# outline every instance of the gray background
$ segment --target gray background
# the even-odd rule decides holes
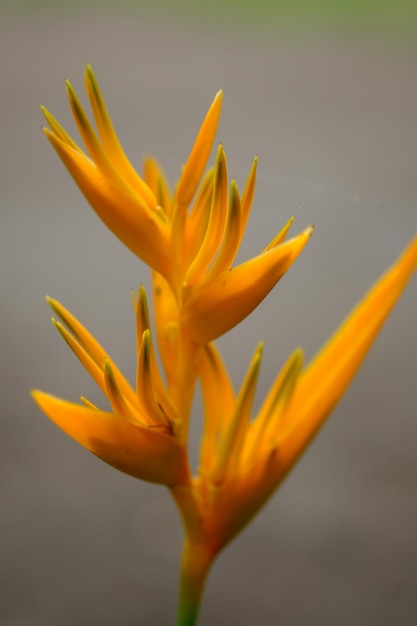
[[[302,344],[309,359],[373,282],[396,257],[417,230],[417,112],[416,48],[404,41],[305,31],[208,24],[97,10],[69,12],[1,13],[0,22],[1,399],[0,444],[0,625],[5,626],[122,626],[173,623],[182,527],[166,491],[119,474],[79,447],[48,421],[32,403],[27,390],[37,387],[74,400],[82,393],[104,406],[100,395],[52,327],[43,297],[47,292],[60,300],[86,324],[132,380],[134,373],[134,328],[129,291],[147,279],[147,270],[110,234],[88,207],[41,132],[40,102],[46,105],[71,133],[73,129],[62,78],[70,78],[84,100],[82,74],[86,60],[94,66],[125,150],[137,166],[145,153],[156,155],[174,182],[207,107],[219,86],[226,90],[218,140],[225,144],[231,174],[242,185],[254,154],[260,154],[258,191],[241,258],[256,254],[291,215],[296,214],[295,232],[314,222],[317,228],[308,248],[266,302],[244,323],[220,341],[235,384],[239,383],[258,339],[265,339],[266,347],[257,406],[289,352]],[[242,625],[408,625],[417,621],[417,491],[416,348],[417,284],[415,279],[384,329],[365,365],[322,433],[276,495],[254,522],[221,556],[210,577],[202,609],[200,625],[238,623]],[[196,405],[193,439],[199,438],[199,411]]]

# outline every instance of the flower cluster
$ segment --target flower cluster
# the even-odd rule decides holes
[[[93,128],[72,86],[67,82],[68,97],[86,152],[80,148],[47,110],[43,109],[49,127],[43,130],[93,209],[116,236],[152,269],[152,305],[155,323],[151,325],[147,296],[142,286],[134,297],[137,357],[136,389],[131,386],[106,352],[75,317],[55,300],[47,298],[57,319],[52,319],[56,328],[107,397],[112,411],[99,409],[84,397],[82,405],[62,400],[36,390],[34,398],[45,413],[70,436],[107,463],[137,478],[168,486],[181,512],[186,533],[178,624],[193,624],[205,576],[216,554],[230,541],[262,506],[309,443],[344,392],[417,264],[417,238],[394,265],[377,283],[310,364],[304,368],[302,350],[296,350],[282,367],[256,416],[251,412],[262,355],[262,344],[256,348],[239,391],[235,392],[220,354],[213,341],[247,317],[286,272],[310,239],[311,226],[288,240],[291,218],[258,256],[234,266],[247,223],[255,189],[257,159],[253,162],[242,194],[233,179],[230,184],[224,147],[218,146],[214,167],[206,170],[220,116],[222,92],[215,95],[173,192],[170,188],[157,161],[146,159],[142,177],[133,169],[118,140],[92,69],[86,66],[85,82],[97,129]],[[187,450],[190,414],[196,382],[200,382],[205,415],[198,471],[192,475]],[[158,366],[157,349],[163,367]]]

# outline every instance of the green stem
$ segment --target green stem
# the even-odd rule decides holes
[[[193,543],[186,539],[184,544],[181,563],[180,578],[179,601],[178,605],[176,626],[195,626],[197,622],[198,614],[207,575],[214,557],[207,547],[199,543]]]

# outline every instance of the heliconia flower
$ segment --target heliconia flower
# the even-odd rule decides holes
[[[147,297],[143,287],[132,297],[136,323],[137,372],[134,390],[106,352],[79,321],[54,299],[46,298],[57,318],[52,323],[106,396],[111,409],[103,411],[82,397],[83,405],[67,402],[40,391],[32,393],[37,403],[53,422],[88,450],[116,468],[135,477],[167,486],[180,510],[185,530],[177,626],[192,626],[196,621],[206,576],[217,554],[234,538],[266,502],[311,441],[349,385],[381,327],[417,267],[417,236],[395,264],[383,275],[310,364],[304,367],[302,349],[295,350],[281,369],[256,416],[252,408],[263,351],[262,343],[256,349],[237,395],[233,389],[227,370],[213,340],[230,330],[252,312],[284,274],[307,243],[312,231],[311,226],[292,239],[287,239],[292,217],[258,256],[238,265],[233,265],[243,237],[254,194],[257,159],[253,164],[241,196],[234,180],[229,184],[224,147],[218,148],[214,167],[204,174],[219,119],[222,95],[219,91],[208,111],[173,194],[156,162],[147,158],[143,178],[136,173],[120,146],[91,67],[86,68],[86,86],[99,135],[93,129],[71,85],[66,85],[75,120],[89,155],[85,154],[46,110],[47,135],[88,201],[111,230],[152,269],[152,289],[156,342],[153,336]],[[199,466],[193,477],[188,456],[188,429],[196,382],[201,384],[204,417]],[[155,351],[159,351],[161,369]]]
[[[210,343],[201,353],[200,372],[205,412],[205,428],[201,446],[200,465],[200,497],[206,512],[204,524],[205,542],[215,553],[234,537],[267,500],[303,452],[341,397],[361,364],[381,327],[400,296],[417,266],[417,236],[395,264],[384,274],[309,365],[304,370],[302,350],[298,349],[291,355],[274,382],[257,415],[252,420],[251,409],[261,357],[262,346],[257,348],[239,393],[235,399],[227,373],[219,354]]]
[[[164,388],[153,351],[148,323],[146,297],[142,289],[139,296],[138,326],[142,323],[141,341],[138,341],[137,390],[133,389],[104,350],[76,318],[54,299],[47,298],[48,302],[56,315],[63,321],[64,325],[52,318],[54,325],[106,396],[113,412],[100,410],[85,398],[81,398],[85,406],[67,402],[39,391],[32,392],[34,399],[51,420],[70,436],[101,459],[120,470],[137,478],[170,486],[185,485],[189,483],[190,475],[186,451],[173,434],[176,419],[175,412]]]
[[[211,343],[199,352],[199,368],[204,408],[204,428],[200,452],[200,464],[193,489],[173,489],[172,493],[182,514],[186,535],[182,560],[178,626],[195,624],[206,577],[216,556],[242,529],[267,501],[316,434],[345,391],[367,353],[382,325],[405,288],[417,265],[417,236],[395,264],[383,275],[310,364],[303,370],[303,353],[299,348],[291,355],[274,382],[254,420],[251,411],[262,354],[262,344],[257,347],[239,392],[235,395],[228,375],[219,353]]]
[[[311,227],[289,241],[284,241],[292,219],[256,258],[232,267],[244,234],[254,195],[257,158],[253,164],[241,197],[236,182],[232,180],[229,191],[226,156],[222,146],[218,148],[214,169],[203,177],[213,144],[221,112],[222,92],[218,92],[203,122],[173,195],[158,164],[153,159],[146,159],[143,178],[133,168],[119,143],[91,66],[86,66],[85,83],[98,133],[94,130],[71,84],[67,80],[67,93],[75,121],[88,153],[83,152],[51,114],[42,107],[49,128],[43,130],[82,192],[101,219],[131,250],[153,269],[166,279],[181,312],[181,319],[174,319],[180,326],[182,338],[201,345],[228,331],[250,313],[269,292],[287,270],[306,244],[312,231]],[[211,318],[209,333],[207,321]]]

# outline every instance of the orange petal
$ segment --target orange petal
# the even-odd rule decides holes
[[[151,352],[152,348],[150,330],[148,329],[143,332],[142,338],[141,349],[139,355],[137,370],[137,393],[146,413],[154,424],[167,427],[169,422],[167,417],[158,403],[156,397],[152,374],[152,363]]]
[[[213,344],[208,344],[199,354],[199,375],[202,391],[204,411],[204,419],[203,436],[201,440],[199,475],[206,474],[210,470],[216,459],[216,448],[218,440],[226,430],[230,421],[235,403],[234,391],[230,379],[219,352]]]
[[[201,345],[206,343],[220,336],[235,326],[251,313],[266,296],[285,273],[306,244],[312,232],[312,228],[308,228],[297,236],[275,248],[223,273],[208,281],[189,289],[185,287],[184,292],[182,326],[183,332],[193,341]]]
[[[165,384],[161,376],[159,367],[153,345],[152,333],[150,333],[150,373],[157,403],[162,407],[165,414],[172,419],[177,418],[176,413],[166,389]],[[138,362],[140,362],[143,340],[143,336],[144,332],[150,329],[150,322],[149,311],[146,292],[142,284],[138,292],[137,302],[133,303],[136,310],[136,343]],[[142,397],[140,393],[139,398],[142,402]]]
[[[377,282],[310,364],[302,375],[288,408],[289,414],[289,426],[278,441],[278,456],[281,467],[280,472],[285,473],[297,459],[321,426],[346,389],[365,357],[385,320],[401,295],[417,266],[417,236],[398,260]]]
[[[45,107],[41,106],[41,109],[47,122],[49,125],[52,132],[60,139],[69,146],[75,150],[81,153],[83,152],[79,146],[77,145],[66,131]]]
[[[215,259],[206,274],[205,278],[209,278],[228,270],[232,266],[238,251],[241,241],[240,230],[241,207],[239,194],[236,182],[233,179],[231,183],[229,206],[226,227],[221,247]]]
[[[103,374],[105,385],[106,395],[114,412],[125,417],[130,417],[136,421],[142,422],[137,411],[133,412],[121,390],[109,360],[105,358],[103,366]],[[142,423],[145,424],[145,418]]]
[[[175,378],[178,353],[179,328],[178,325],[178,307],[171,289],[164,277],[156,272],[152,272],[153,302],[158,349],[167,379],[167,388]]]
[[[70,104],[77,127],[89,154],[103,176],[114,186],[134,199],[137,200],[137,192],[132,188],[128,182],[115,167],[114,159],[106,153],[93,128],[75,91],[69,81],[66,81],[67,93]],[[146,204],[146,200],[141,193],[140,200]],[[156,206],[156,201],[154,200],[152,207]]]
[[[227,218],[228,208],[228,185],[226,156],[222,146],[220,145],[217,152],[214,176],[214,185],[210,211],[210,215],[204,239],[196,256],[189,268],[186,274],[185,281],[189,287],[201,280],[215,256],[223,238]]]
[[[165,176],[158,162],[154,159],[148,156],[144,161],[144,174],[146,183],[153,192],[157,200],[158,205],[163,208],[164,212],[169,216],[171,215],[172,205],[172,200],[170,190]]]
[[[294,221],[294,217],[291,217],[281,230],[277,234],[274,238],[266,247],[263,251],[264,252],[265,252],[271,249],[284,242],[287,235]]]
[[[197,254],[203,242],[209,221],[212,202],[212,197],[214,181],[214,169],[210,168],[206,173],[194,202],[192,210],[187,219],[185,227],[184,240],[184,244],[182,252],[184,269],[188,268],[190,264]]]
[[[120,239],[140,258],[146,263],[166,276],[171,276],[171,264],[169,256],[169,233],[167,224],[161,219],[158,213],[148,208],[137,195],[134,199],[109,183],[103,176],[95,165],[86,155],[75,150],[48,129],[43,130],[82,192],[92,207],[107,226]]]
[[[109,464],[127,474],[146,481],[165,484],[170,487],[184,485],[188,483],[188,468],[185,450],[174,437],[167,434],[162,429],[142,427],[135,422],[123,416],[67,402],[36,390],[32,395],[39,406],[54,423],[84,447]]]
[[[242,195],[241,206],[240,238],[242,239],[246,228],[247,220],[248,220],[254,196],[256,183],[256,174],[258,159],[258,157],[255,157],[249,173],[247,181]]]
[[[250,465],[256,457],[264,448],[270,450],[280,431],[286,424],[283,416],[288,416],[288,411],[285,411],[298,383],[303,362],[303,353],[301,349],[297,349],[289,358],[277,376],[264,401],[255,419],[251,424],[250,431],[246,439],[245,446],[242,456],[242,463]]]
[[[134,391],[121,372],[109,357],[107,353],[83,325],[62,305],[56,300],[46,297],[48,303],[54,312],[64,323],[77,340],[75,340],[60,324],[54,323],[57,329],[84,366],[105,394],[106,388],[102,370],[105,359],[109,360],[112,370],[116,377],[122,393],[128,400],[131,405],[138,407],[138,400]]]
[[[261,342],[255,351],[238,395],[231,420],[228,428],[221,440],[218,443],[216,456],[216,460],[211,479],[214,484],[218,486],[237,473],[240,457],[250,423],[251,412],[262,356],[263,345]]]
[[[272,471],[274,467],[271,451],[269,457],[264,454],[256,459],[256,463],[246,472],[240,473],[226,481],[218,487],[212,487],[210,496],[211,506],[206,517],[205,524],[208,540],[214,553],[219,551],[239,533],[257,513],[274,491],[277,485],[276,474]]]
[[[184,167],[178,185],[176,195],[178,206],[188,206],[197,189],[206,166],[212,148],[220,117],[223,92],[219,91],[216,95],[202,124],[188,159]]]
[[[114,129],[103,98],[97,81],[90,65],[86,65],[85,80],[86,90],[93,110],[94,116],[104,149],[111,161],[136,192],[143,198],[146,204],[152,208],[156,206],[156,198],[152,191],[135,170],[128,159],[122,148]]]
[[[99,367],[90,355],[82,346],[65,328],[62,324],[53,318],[50,319],[61,336],[90,375],[106,396],[107,391],[102,367]]]

